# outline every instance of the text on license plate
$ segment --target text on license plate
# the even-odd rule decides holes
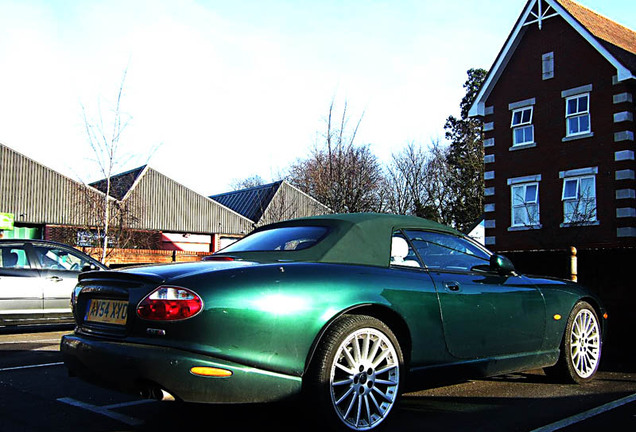
[[[85,320],[86,321],[124,325],[126,323],[128,303],[127,301],[96,299],[91,299],[88,304]]]

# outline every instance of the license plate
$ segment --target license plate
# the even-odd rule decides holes
[[[85,317],[85,321],[122,325],[126,324],[128,304],[127,301],[96,299],[91,299],[88,304],[87,311]]]

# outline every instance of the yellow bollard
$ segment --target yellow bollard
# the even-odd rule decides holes
[[[577,255],[577,250],[573,245],[570,249],[571,255],[570,266],[571,276],[571,280],[575,282],[577,282],[578,278],[578,274]]]

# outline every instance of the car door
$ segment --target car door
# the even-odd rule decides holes
[[[77,282],[77,278],[83,267],[90,262],[78,253],[74,252],[71,248],[65,248],[59,245],[33,244],[34,256],[40,267],[43,279],[43,307],[45,316],[52,315],[67,314],[71,314],[70,304],[71,294]]]
[[[32,263],[26,249],[26,245],[21,242],[3,242],[0,246],[0,318],[4,324],[12,324],[25,319],[38,319],[42,316],[43,298],[42,285],[40,279],[40,272]]]
[[[407,230],[405,233],[426,266],[435,284],[442,316],[445,339],[450,353],[458,358],[469,359],[538,351],[543,343],[545,328],[545,304],[541,292],[525,278],[515,275],[501,275],[489,269],[490,253],[466,238],[446,233],[426,231]]]

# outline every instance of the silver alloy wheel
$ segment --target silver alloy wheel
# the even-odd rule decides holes
[[[375,427],[386,418],[396,401],[398,393],[400,366],[399,358],[391,339],[379,330],[371,328],[363,328],[348,335],[337,350],[330,372],[330,389],[332,404],[341,420],[350,428],[356,430],[368,430]]]
[[[594,374],[597,368],[600,354],[601,339],[599,325],[596,317],[593,312],[588,309],[581,309],[574,319],[570,336],[570,350],[572,366],[578,375],[582,378],[587,378]]]

